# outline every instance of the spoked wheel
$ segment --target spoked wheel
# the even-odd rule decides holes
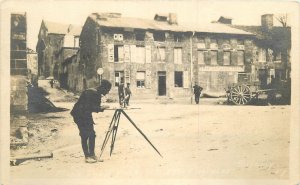
[[[233,103],[239,105],[245,105],[249,103],[252,97],[250,88],[246,85],[238,85],[233,87],[232,86],[230,93],[230,98]]]

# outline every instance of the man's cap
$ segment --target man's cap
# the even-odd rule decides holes
[[[101,85],[98,87],[101,88],[101,87],[107,89],[111,89],[112,84],[107,80],[103,79],[102,81],[101,79]]]

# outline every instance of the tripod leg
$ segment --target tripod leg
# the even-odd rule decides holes
[[[131,119],[125,112],[126,111],[122,110],[121,111],[124,115],[132,124],[138,131],[148,142],[155,150],[162,158],[162,155],[160,153],[150,141],[146,136],[136,125]]]
[[[110,157],[114,148],[115,140],[116,142],[116,137],[118,129],[119,123],[121,113],[119,110],[118,113],[116,117],[116,119],[113,130],[112,137],[111,148],[110,153]]]
[[[113,131],[113,128],[117,118],[117,115],[118,111],[116,110],[114,114],[110,124],[104,140],[102,145],[101,150],[100,156],[99,158],[101,157],[105,147],[107,143],[112,131]]]

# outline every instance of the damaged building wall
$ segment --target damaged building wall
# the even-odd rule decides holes
[[[79,36],[81,31],[81,27],[79,26],[67,24],[62,24],[53,22],[45,21],[43,20],[40,28],[36,50],[38,53],[39,75],[46,78],[53,75],[55,79],[59,80],[59,71],[61,67],[61,64],[66,57],[64,56],[60,57],[62,49],[69,48],[74,49],[76,53],[79,48]]]
[[[238,36],[240,35],[213,34],[197,33],[193,38],[193,65],[194,69],[193,72],[195,77],[194,81],[204,88],[204,91],[220,92],[224,92],[224,88],[227,88],[228,86],[238,82],[238,74],[246,72],[250,72],[249,67],[251,63],[252,59],[252,51],[253,43],[251,38],[244,37]]]
[[[11,96],[10,100],[11,110],[12,113],[21,112],[27,112],[27,105],[28,101],[27,96],[27,86],[26,88],[28,78],[27,59],[27,41],[26,37],[27,35],[27,31],[26,14],[11,14],[11,44],[10,48],[11,48],[10,60],[11,78],[10,77],[11,85]]]
[[[97,26],[95,22],[88,18],[83,28],[82,32],[80,36],[80,61],[78,65],[82,72],[84,76],[84,78],[77,83],[83,84],[81,85],[84,88],[81,90],[87,89],[85,88],[95,87],[98,85],[97,78],[97,74],[96,72],[99,67],[101,67],[101,61],[97,62],[98,55],[100,55],[99,47],[98,45],[99,39],[98,35]]]

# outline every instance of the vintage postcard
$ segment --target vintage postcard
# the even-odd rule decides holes
[[[77,184],[129,184],[181,185],[234,184],[268,184],[293,185],[300,184],[299,91],[299,5],[297,1],[267,1],[173,0],[161,1],[129,0],[121,1],[96,0],[92,1],[70,0],[18,1],[1,1],[1,104],[0,185]]]

